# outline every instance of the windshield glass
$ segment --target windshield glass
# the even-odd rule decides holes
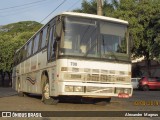
[[[114,23],[101,21],[100,24],[100,34],[102,38],[101,49],[101,54],[103,58],[116,59],[118,59],[120,56],[121,58],[127,55],[127,46],[126,42],[127,44],[126,38],[127,26],[125,25]]]
[[[70,17],[69,16],[64,18],[62,34],[60,48],[60,55],[70,55],[75,56],[94,57],[98,58],[117,59],[118,57],[117,53],[121,56],[127,55],[127,54],[126,47],[127,49],[126,40],[126,35],[127,25],[120,24],[116,23],[112,23],[107,21],[101,21],[93,19],[86,18]]]
[[[76,18],[66,17],[64,21],[63,28],[61,47],[61,54],[69,55],[84,56],[86,53],[90,55],[91,56],[95,57],[97,53],[97,34],[97,22],[95,20],[89,19]]]

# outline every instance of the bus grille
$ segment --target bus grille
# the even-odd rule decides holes
[[[87,81],[99,81],[99,74],[94,74],[90,75],[91,74],[87,75]]]
[[[114,92],[114,88],[109,88],[97,87],[87,86],[86,88],[86,92],[99,93],[113,93]]]
[[[110,75],[96,74],[86,74],[88,75],[84,74],[64,74],[64,80],[76,80],[74,81],[79,80],[89,82],[123,82],[121,83],[126,82],[130,82],[130,80],[129,76],[124,76],[114,75]]]

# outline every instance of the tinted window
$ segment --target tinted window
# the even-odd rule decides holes
[[[48,27],[44,28],[46,29],[43,29],[42,33],[42,37],[41,48],[44,48],[46,46],[47,36]]]
[[[52,38],[52,42],[50,48],[51,46],[51,55],[50,59],[54,59],[55,57],[56,46],[54,34],[55,26],[53,26],[53,30],[52,35],[53,33]]]
[[[58,44],[55,43],[55,39],[54,34],[55,26],[53,26],[50,30],[49,40],[48,49],[48,60],[53,60],[55,57],[56,45]]]
[[[49,60],[51,53],[51,47],[52,41],[52,37],[53,33],[52,35],[53,31],[53,27],[50,28],[49,37],[48,50],[48,60]]]
[[[23,51],[23,60],[26,59],[27,55],[27,45],[25,45],[25,47]]]
[[[31,54],[32,46],[32,39],[27,45],[27,56],[28,58]]]
[[[33,54],[37,52],[38,50],[39,38],[40,35],[38,33],[34,39],[34,45],[33,50]]]

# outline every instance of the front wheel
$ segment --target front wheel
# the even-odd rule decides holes
[[[48,78],[44,75],[42,77],[42,100],[44,104],[57,104],[59,101],[50,97],[50,87],[49,89],[50,85],[49,87],[49,82]]]

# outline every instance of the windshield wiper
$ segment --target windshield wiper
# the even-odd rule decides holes
[[[97,42],[94,43],[96,44],[94,44],[88,49],[84,55],[86,57],[89,53],[92,49],[93,51],[93,49],[97,44],[96,45]]]

